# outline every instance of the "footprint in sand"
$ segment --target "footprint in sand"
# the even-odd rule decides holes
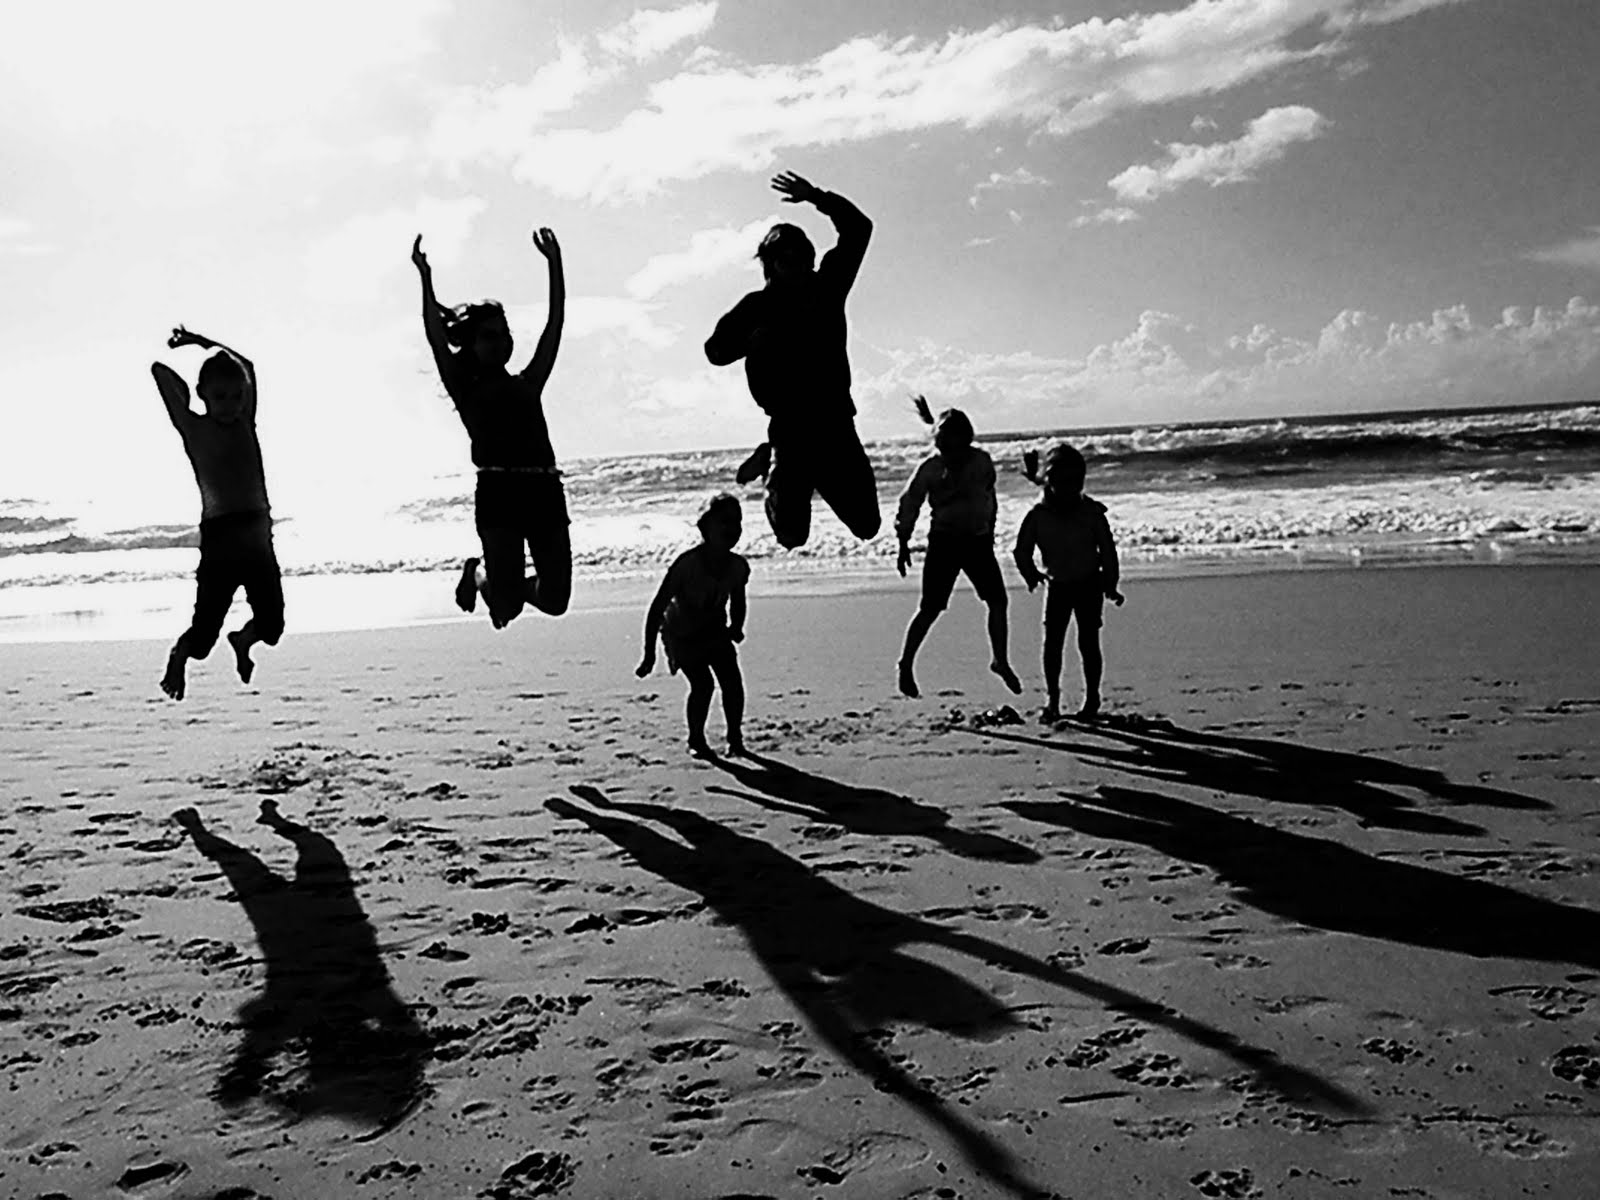
[[[1111,1069],[1110,1073],[1117,1078],[1146,1087],[1167,1088],[1182,1088],[1191,1086],[1194,1082],[1184,1071],[1181,1061],[1170,1055],[1153,1053],[1138,1056],[1129,1063]]]
[[[116,1187],[123,1192],[133,1193],[150,1187],[169,1184],[187,1174],[189,1170],[186,1164],[174,1161],[161,1160],[153,1162],[129,1165],[116,1181]]]
[[[1593,1046],[1585,1045],[1574,1045],[1558,1050],[1551,1060],[1551,1071],[1556,1077],[1579,1085],[1588,1090],[1600,1088],[1600,1050]]]
[[[534,1151],[504,1168],[496,1182],[478,1193],[479,1200],[535,1200],[556,1195],[568,1189],[576,1179],[576,1169],[571,1158],[559,1152]]]
[[[1212,1171],[1208,1170],[1202,1171],[1191,1177],[1190,1182],[1203,1196],[1222,1198],[1226,1200],[1256,1200],[1264,1194],[1255,1184],[1252,1172],[1244,1168]]]

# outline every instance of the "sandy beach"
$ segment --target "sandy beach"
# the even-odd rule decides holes
[[[526,616],[500,635],[482,621],[299,635],[294,628],[243,688],[223,654],[191,667],[189,699],[174,705],[156,691],[165,647],[153,640],[0,645],[0,852],[8,901],[0,915],[0,1196],[572,1198],[1475,1197],[1592,1195],[1600,1146],[1600,567],[1460,567],[1135,579],[1106,624],[1108,722],[1039,726],[1038,595],[1012,593],[1013,654],[1029,693],[1015,700],[984,669],[980,608],[964,587],[923,650],[920,702],[894,694],[892,664],[915,597],[909,583],[820,595],[752,593],[745,669],[751,758],[702,764],[684,754],[681,679],[634,680],[643,609],[584,596],[560,622]],[[982,714],[1010,702],[1027,722],[988,725]]]

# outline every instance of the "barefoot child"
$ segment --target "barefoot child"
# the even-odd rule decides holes
[[[507,372],[514,345],[501,304],[491,300],[446,310],[436,299],[431,273],[418,234],[411,255],[422,281],[424,327],[442,381],[470,437],[472,460],[478,471],[475,493],[475,520],[483,555],[465,560],[455,599],[462,611],[473,611],[481,593],[495,628],[504,628],[527,604],[556,617],[567,611],[571,588],[571,553],[565,497],[542,406],[542,394],[555,362],[564,322],[564,273],[559,245],[550,228],[539,228],[531,240],[548,262],[549,307],[546,325],[531,361],[518,375]],[[532,558],[534,574],[528,579],[524,545]]]
[[[204,416],[191,412],[189,386],[173,369],[157,361],[151,369],[169,416],[182,439],[201,494],[200,561],[196,576],[196,598],[191,624],[171,648],[161,688],[172,700],[184,698],[186,661],[207,658],[227,616],[236,590],[242,585],[253,614],[239,630],[228,634],[240,679],[248,684],[255,668],[249,652],[257,641],[276,646],[284,628],[284,597],[271,534],[271,518],[256,427],[256,379],[253,365],[234,350],[179,326],[168,340],[169,348],[195,346],[216,351],[200,368],[195,388],[205,408]]]
[[[1025,456],[1027,476],[1044,485],[1044,498],[1027,513],[1016,537],[1015,562],[1031,593],[1042,579],[1048,579],[1044,618],[1043,665],[1048,699],[1040,720],[1050,723],[1060,718],[1060,674],[1068,620],[1076,617],[1085,684],[1084,703],[1077,715],[1087,720],[1098,715],[1103,662],[1099,639],[1105,598],[1120,606],[1125,600],[1118,590],[1119,564],[1114,539],[1105,515],[1105,506],[1082,494],[1087,465],[1079,451],[1064,443],[1055,445],[1044,459],[1042,480],[1036,455]],[[1041,575],[1033,559],[1036,547],[1046,568]]]
[[[819,495],[857,539],[875,537],[881,524],[873,469],[856,430],[847,345],[846,299],[860,269],[873,228],[871,220],[844,196],[821,189],[790,171],[774,177],[771,185],[789,203],[810,203],[833,222],[839,241],[816,262],[816,250],[802,229],[786,222],[772,226],[757,249],[765,280],[764,288],[749,293],[718,321],[704,349],[711,364],[725,367],[743,358],[750,395],[769,417],[768,438],[739,468],[735,479],[742,484],[767,476],[765,510],[776,541],[789,550],[807,543],[814,495]]]
[[[914,674],[914,658],[935,620],[947,606],[958,574],[965,573],[989,611],[987,624],[991,653],[990,668],[1014,694],[1022,690],[1008,659],[1007,592],[993,546],[997,508],[995,468],[989,454],[973,445],[974,431],[969,418],[958,409],[946,409],[935,419],[922,396],[914,398],[920,417],[933,428],[937,452],[920,464],[899,500],[895,529],[899,540],[898,571],[903,578],[912,560],[909,542],[925,498],[931,511],[920,604],[908,627],[899,666],[898,680],[900,692],[914,699],[919,693]]]
[[[746,610],[746,585],[751,571],[747,560],[732,551],[742,533],[742,513],[738,499],[724,492],[711,500],[697,521],[703,543],[679,556],[670,566],[646,617],[644,654],[636,673],[642,679],[654,670],[656,637],[660,634],[672,673],[681,668],[690,686],[686,707],[689,751],[700,758],[712,756],[704,733],[714,681],[721,689],[729,753],[743,755],[742,728],[744,689],[734,644],[742,641]]]

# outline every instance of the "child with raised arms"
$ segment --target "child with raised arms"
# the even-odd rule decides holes
[[[743,640],[746,615],[746,586],[751,572],[747,560],[732,550],[742,534],[742,511],[738,498],[723,492],[710,500],[696,522],[703,542],[680,555],[672,562],[648,611],[644,633],[644,655],[635,673],[642,679],[654,670],[656,641],[659,635],[665,649],[670,672],[682,670],[690,686],[686,707],[689,751],[697,757],[714,756],[704,734],[714,685],[721,689],[729,753],[743,755],[742,724],[745,691],[734,644]]]
[[[172,646],[160,688],[175,701],[185,697],[187,660],[207,658],[220,632],[238,588],[243,587],[253,615],[228,637],[241,681],[249,683],[255,667],[250,652],[257,642],[276,646],[284,629],[284,596],[272,538],[272,522],[255,422],[257,394],[255,370],[251,362],[227,346],[179,326],[168,339],[169,348],[193,346],[216,351],[200,367],[195,388],[205,409],[203,415],[191,412],[189,385],[169,365],[153,362],[152,373],[170,419],[181,438],[201,495],[200,560],[196,575],[196,597],[191,624]]]
[[[1027,477],[1043,484],[1044,496],[1026,515],[1018,531],[1013,557],[1031,593],[1041,581],[1048,580],[1044,610],[1043,665],[1048,700],[1040,719],[1048,723],[1060,719],[1060,677],[1067,624],[1075,618],[1084,677],[1084,702],[1076,716],[1090,720],[1099,714],[1103,661],[1100,638],[1105,598],[1120,606],[1125,601],[1118,588],[1120,570],[1115,541],[1107,520],[1105,506],[1083,494],[1087,466],[1082,454],[1069,445],[1060,442],[1046,454],[1041,479],[1037,457],[1031,451],[1025,458]],[[1042,574],[1035,561],[1036,549],[1045,566]]]
[[[506,370],[514,347],[503,307],[492,299],[447,310],[435,297],[431,271],[417,235],[411,254],[421,280],[424,329],[443,384],[469,434],[472,460],[476,468],[475,521],[483,555],[465,559],[455,598],[462,611],[473,611],[481,594],[495,628],[504,628],[527,604],[556,617],[565,612],[570,599],[572,566],[566,500],[543,410],[543,391],[554,366],[564,322],[565,285],[560,247],[551,229],[539,228],[531,238],[548,265],[549,307],[546,325],[530,362],[516,375]],[[532,555],[533,576],[527,576],[527,555]]]
[[[897,568],[903,578],[911,562],[910,539],[925,500],[931,511],[919,606],[907,629],[898,669],[898,687],[905,696],[919,696],[914,670],[915,656],[935,621],[948,605],[958,574],[965,573],[988,610],[987,627],[991,656],[990,668],[1014,694],[1022,688],[1009,662],[1006,588],[993,545],[997,510],[995,467],[989,455],[973,444],[975,435],[970,419],[960,409],[945,409],[935,419],[922,395],[914,399],[919,417],[932,428],[936,452],[920,463],[900,497],[895,526],[899,544]]]

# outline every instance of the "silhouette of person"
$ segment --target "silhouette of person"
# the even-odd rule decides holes
[[[254,930],[265,965],[264,991],[239,1009],[245,1036],[217,1085],[215,1096],[226,1107],[235,1108],[258,1096],[296,1117],[327,1113],[389,1129],[406,1116],[425,1094],[422,1064],[427,1039],[409,1009],[394,992],[373,930],[360,905],[345,860],[329,838],[281,815],[274,800],[261,803],[259,822],[293,843],[298,857],[292,882],[273,872],[250,852],[208,831],[192,807],[174,814],[201,853],[221,867]],[[293,1048],[304,1050],[303,1072],[274,1062]]]
[[[751,396],[769,417],[768,441],[739,469],[739,482],[767,475],[765,510],[776,541],[790,550],[805,544],[809,536],[813,494],[820,495],[854,536],[865,540],[876,535],[880,522],[875,478],[855,427],[844,304],[864,258],[873,223],[847,198],[818,188],[798,175],[785,171],[771,181],[787,203],[811,203],[834,223],[839,241],[815,266],[815,247],[799,227],[785,222],[772,226],[756,250],[766,281],[763,289],[746,294],[718,323],[704,347],[710,363],[721,367],[743,359]]]
[[[549,306],[546,324],[531,361],[515,376],[506,371],[514,346],[502,305],[493,299],[446,310],[435,297],[431,270],[417,235],[411,256],[421,278],[424,328],[443,384],[469,434],[472,460],[477,469],[475,520],[483,554],[465,559],[454,597],[462,611],[472,612],[481,594],[495,628],[504,628],[527,604],[555,617],[567,611],[571,591],[572,561],[565,495],[544,415],[543,393],[557,357],[564,321],[565,287],[561,249],[551,229],[539,228],[531,239],[548,264]],[[529,554],[535,571],[530,579],[526,574]]]
[[[1022,688],[1009,662],[1006,587],[993,546],[997,509],[995,468],[991,457],[973,444],[975,435],[970,419],[960,409],[945,409],[935,419],[922,395],[915,398],[918,413],[932,429],[936,451],[917,467],[900,498],[895,525],[899,546],[897,569],[903,578],[912,560],[910,541],[924,500],[931,510],[920,603],[908,627],[898,667],[898,687],[905,696],[916,698],[919,694],[914,672],[914,658],[935,621],[948,605],[958,574],[965,573],[987,608],[987,628],[991,653],[990,668],[1014,694]]]
[[[644,633],[644,653],[635,674],[644,679],[654,670],[657,636],[664,643],[670,671],[682,670],[690,686],[686,707],[689,751],[698,757],[713,756],[704,731],[714,686],[721,687],[728,747],[731,754],[743,754],[742,725],[745,691],[734,644],[743,641],[749,563],[732,549],[742,534],[742,512],[737,498],[724,492],[710,500],[697,521],[703,543],[679,555],[669,568],[649,608]]]
[[[243,586],[252,614],[242,627],[228,635],[241,681],[249,683],[255,667],[250,652],[257,642],[276,646],[284,630],[284,596],[272,538],[272,521],[255,421],[257,397],[255,368],[246,358],[222,344],[178,326],[168,339],[168,348],[194,346],[217,351],[201,365],[195,388],[206,410],[203,415],[191,412],[189,386],[173,369],[158,361],[150,367],[169,417],[181,438],[201,495],[200,560],[196,575],[196,597],[191,625],[172,646],[160,688],[175,701],[185,696],[187,660],[206,658],[217,640],[237,589]]]
[[[1044,609],[1043,666],[1048,701],[1040,716],[1047,723],[1060,719],[1060,673],[1068,621],[1076,619],[1084,679],[1084,701],[1076,716],[1087,720],[1099,715],[1103,658],[1100,643],[1105,598],[1120,606],[1125,601],[1118,589],[1120,571],[1115,542],[1105,515],[1105,506],[1083,494],[1087,466],[1080,452],[1061,442],[1046,455],[1043,478],[1039,478],[1037,458],[1031,452],[1024,458],[1027,477],[1044,485],[1044,498],[1027,513],[1019,529],[1014,550],[1014,560],[1031,593],[1041,581],[1049,579]],[[1036,548],[1043,560],[1045,571],[1041,573],[1033,558]]]

